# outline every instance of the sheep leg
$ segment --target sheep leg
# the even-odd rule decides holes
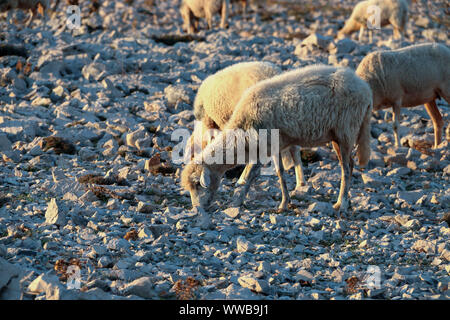
[[[196,22],[197,22],[194,16],[192,11],[188,8],[186,9],[186,13],[184,14],[185,26],[187,33],[192,34],[196,32]]]
[[[398,132],[399,126],[399,122],[401,111],[401,104],[400,102],[396,102],[393,106],[393,127],[394,133],[395,145],[397,148],[400,147],[400,138]]]
[[[398,39],[403,40],[403,34],[399,27],[394,27],[393,35],[394,39]]]
[[[352,167],[350,159],[350,153],[351,148],[346,144],[338,144],[338,142],[333,141],[332,143],[335,151],[339,160],[341,168],[341,183],[340,190],[337,202],[333,206],[334,209],[340,212],[345,212],[347,209],[349,204],[348,195],[349,189],[351,182],[351,175]]]
[[[25,23],[25,27],[27,27],[27,29],[30,25],[34,17],[34,13],[33,10],[30,9],[30,11],[29,9],[30,15],[28,19]]]
[[[222,3],[221,21],[220,28],[225,29],[227,25],[228,13],[229,4],[229,0],[224,0]]]
[[[254,165],[250,163],[246,165],[238,181],[237,182],[238,185],[243,185],[247,183],[249,176],[250,172],[251,174],[251,170]]]
[[[369,29],[368,33],[369,31],[369,39],[371,45],[373,42],[373,30],[371,29]]]
[[[244,185],[238,187],[235,191],[233,196],[234,200],[233,199],[232,205],[233,207],[237,207],[241,206],[248,192],[251,185],[255,179],[259,174],[261,166],[261,165],[262,164],[259,163],[255,164],[248,164],[245,169],[248,170],[246,176],[246,180]],[[244,171],[242,175],[244,175],[245,171]]]
[[[240,1],[242,2],[242,15],[244,20],[248,19],[247,18],[247,1],[245,0]]]
[[[363,25],[361,25],[359,35],[359,39],[358,37],[359,42],[362,42],[363,40],[364,35],[365,31],[365,29]]]
[[[12,24],[14,24],[13,18],[13,14],[12,11],[14,10],[8,10],[8,11],[6,15],[6,19],[7,23]]]
[[[213,26],[213,19],[211,13],[207,13],[206,15],[207,27],[208,30],[211,30]]]
[[[292,195],[296,195],[297,193],[301,193],[300,188],[301,190],[301,187],[306,185],[306,181],[304,175],[302,164],[301,155],[301,148],[298,146],[293,146],[290,148],[290,152],[294,161],[295,174],[296,178],[296,187],[294,191],[293,190]]]
[[[439,110],[437,107],[436,102],[433,100],[425,104],[425,107],[433,123],[434,131],[435,142],[434,146],[435,150],[441,142],[442,132],[443,126],[444,124]]]
[[[290,198],[286,184],[286,183],[283,176],[284,172],[284,168],[283,167],[280,163],[280,155],[275,155],[277,156],[273,156],[275,169],[276,173],[278,177],[282,194],[282,199],[281,203],[278,208],[279,212],[287,209],[290,201]]]

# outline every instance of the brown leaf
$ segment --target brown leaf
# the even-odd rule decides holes
[[[131,230],[125,234],[124,239],[129,241],[130,240],[137,240],[138,238],[138,232],[134,229]]]
[[[37,12],[42,16],[44,16],[44,13],[45,9],[43,5],[39,2],[37,6]]]
[[[27,62],[24,68],[23,72],[25,75],[29,75],[31,72],[31,66],[32,66],[30,62]]]
[[[173,290],[174,290],[178,300],[190,300],[195,298],[195,289],[200,285],[199,281],[191,277],[189,277],[185,280],[178,280],[174,283]]]
[[[23,68],[23,62],[22,64],[21,60],[18,60],[16,66],[17,73],[18,72],[20,72]]]
[[[153,169],[153,168],[161,165],[160,154],[161,153],[158,153],[153,156],[153,157],[148,160],[148,165],[149,169]]]
[[[347,282],[346,292],[350,294],[356,293],[358,290],[360,281],[358,277],[354,276],[351,277],[345,280],[346,284]]]

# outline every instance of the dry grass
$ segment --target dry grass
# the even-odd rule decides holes
[[[138,238],[138,232],[134,229],[133,229],[129,231],[125,234],[124,239],[129,241],[130,240],[137,240]]]
[[[104,202],[106,202],[111,198],[121,200],[132,200],[135,198],[131,195],[118,194],[118,193],[101,186],[95,185],[88,185],[86,189],[90,191],[100,200]]]
[[[353,276],[345,280],[346,284],[347,283],[345,290],[346,293],[348,294],[352,294],[356,293],[361,289],[360,284],[361,284],[361,280],[357,277],[355,276]]]
[[[65,154],[74,154],[76,150],[74,145],[66,140],[62,138],[53,136],[51,136],[43,139],[43,141],[41,145],[41,148],[45,151],[49,150],[49,149],[53,148],[54,152],[59,155],[60,154],[64,153]]]
[[[116,184],[120,186],[125,186],[129,185],[126,180],[118,178],[119,177],[113,177],[105,178],[99,175],[91,174],[88,174],[81,176],[77,179],[79,183],[84,184],[108,185],[111,185]]]
[[[145,168],[147,170],[152,174],[155,175],[161,174],[166,175],[175,174],[176,170],[173,166],[168,163],[164,162],[161,161],[159,152],[150,159],[146,161]]]
[[[173,289],[175,292],[176,296],[178,300],[190,300],[195,299],[196,295],[195,294],[195,289],[200,285],[199,281],[191,277],[189,277],[185,280],[179,280],[174,283]]]

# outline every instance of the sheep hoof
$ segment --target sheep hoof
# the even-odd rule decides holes
[[[283,203],[283,201],[279,206],[277,212],[279,213],[287,210],[288,208],[288,204],[287,202]]]
[[[339,201],[333,205],[333,209],[337,211],[342,214],[343,213],[344,213],[344,215],[347,210],[349,205],[348,200],[344,199],[345,200]]]

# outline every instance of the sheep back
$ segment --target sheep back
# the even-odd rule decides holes
[[[372,89],[374,98],[374,109],[378,109],[383,106],[391,106],[397,101],[402,101],[402,107],[413,107],[430,101],[436,98],[436,95],[446,95],[450,94],[450,69],[445,67],[450,65],[450,49],[443,45],[434,43],[425,43],[427,44],[416,45],[390,51],[379,51],[368,54],[362,61],[358,67],[356,73],[369,84]]]
[[[240,100],[230,120],[226,125],[226,129],[240,128],[246,130],[251,128],[258,129],[279,129],[281,138],[288,144],[296,144],[305,147],[315,147],[332,140],[336,140],[353,145],[358,137],[363,120],[367,112],[372,106],[372,95],[370,87],[350,69],[318,65],[291,71],[260,82],[246,91]]]
[[[258,82],[274,76],[280,73],[281,69],[269,62],[244,62],[230,66],[205,79],[199,88],[194,104],[194,114],[197,120],[205,121],[207,126],[212,127],[208,122],[208,116],[219,128],[223,128],[231,116],[236,105],[244,91]]]

